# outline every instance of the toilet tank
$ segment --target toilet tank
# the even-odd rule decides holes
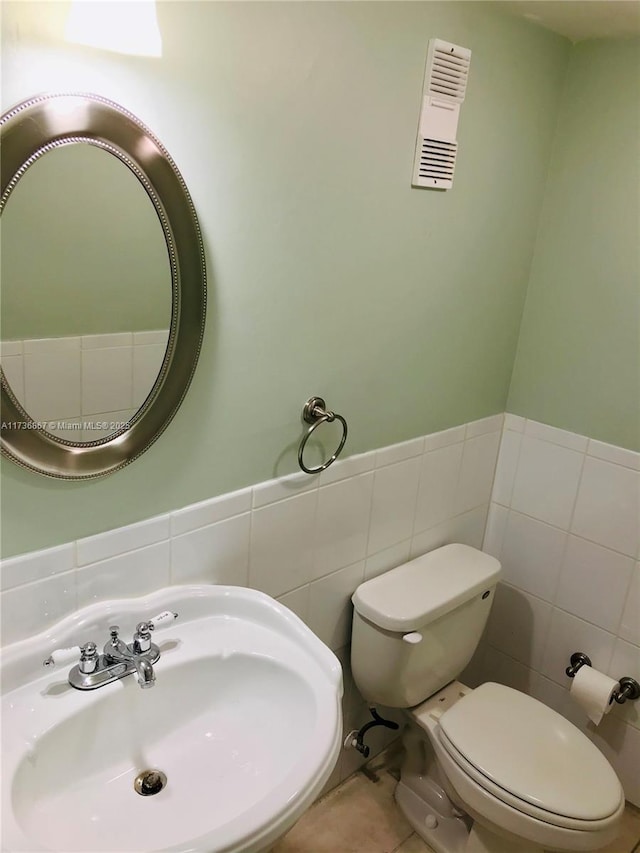
[[[361,584],[352,596],[354,606],[351,660],[354,680],[363,697],[371,703],[395,707],[411,707],[424,701],[458,676],[470,661],[482,634],[492,605],[501,565],[494,557],[463,544],[450,544],[437,549]]]

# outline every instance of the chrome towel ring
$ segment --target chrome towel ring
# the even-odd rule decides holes
[[[316,474],[326,469],[334,462],[341,452],[346,442],[348,429],[345,419],[340,415],[327,410],[324,399],[315,396],[308,399],[304,406],[302,413],[303,420],[311,425],[302,439],[298,452],[298,462],[301,469],[308,474]],[[343,428],[343,434],[337,450],[325,463],[315,468],[309,468],[304,464],[303,455],[306,444],[314,431],[323,423],[329,423],[339,419]]]

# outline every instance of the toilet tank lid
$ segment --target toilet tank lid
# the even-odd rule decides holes
[[[379,627],[394,632],[412,631],[433,621],[496,583],[500,575],[501,565],[497,559],[474,548],[461,544],[450,544],[430,552],[361,584],[352,596],[354,607],[359,614]]]

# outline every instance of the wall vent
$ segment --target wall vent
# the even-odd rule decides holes
[[[423,139],[418,168],[418,178],[427,181],[433,181],[433,185],[441,181],[437,186],[443,186],[446,180],[451,187],[455,165],[457,149],[457,143],[431,139]],[[420,185],[431,186],[431,182]]]
[[[422,96],[422,106],[416,143],[412,186],[447,189],[452,187],[457,151],[456,134],[460,108],[465,96],[471,56],[471,50],[439,39],[430,39]]]

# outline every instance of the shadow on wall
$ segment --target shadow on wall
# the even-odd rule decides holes
[[[532,692],[532,669],[535,665],[536,651],[533,642],[534,630],[534,616],[530,601],[521,591],[504,583],[499,583],[496,589],[494,602],[485,631],[474,656],[460,678],[462,682],[474,688],[486,681],[494,681],[527,693]]]

